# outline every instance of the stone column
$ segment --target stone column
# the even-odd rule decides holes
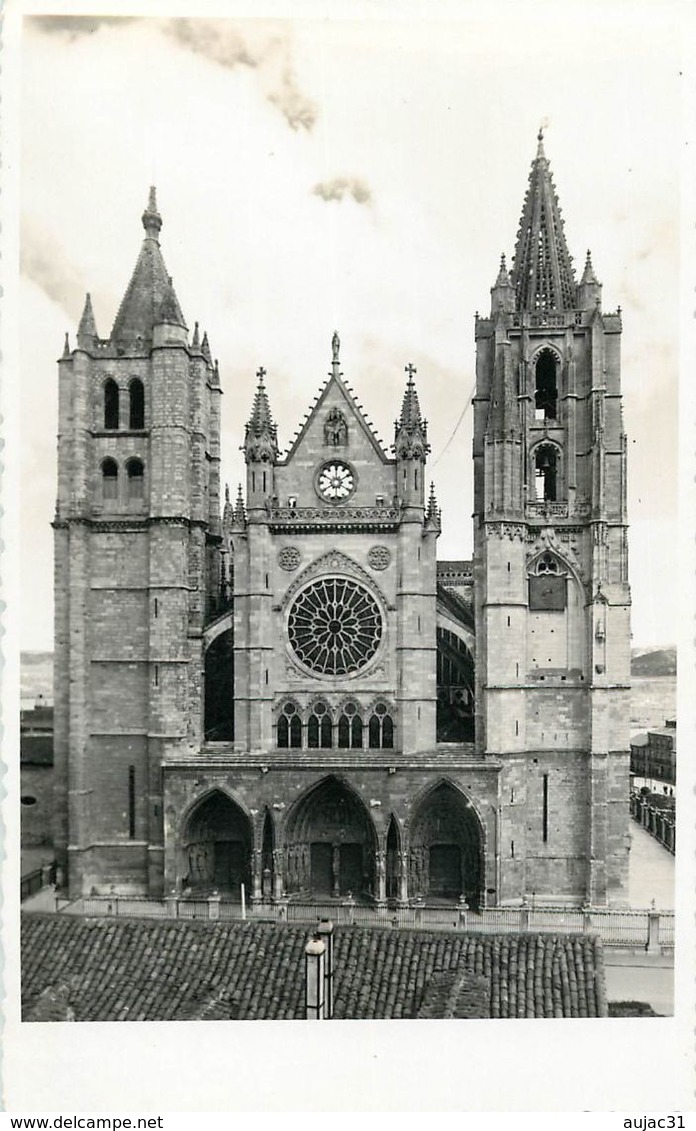
[[[283,860],[283,855],[281,849],[273,849],[273,896],[274,900],[280,900],[283,892],[283,870],[282,866]]]
[[[252,876],[252,889],[251,898],[253,902],[260,902],[262,898],[261,871],[261,853],[259,849],[253,849],[251,854]]]
[[[399,903],[402,905],[408,905],[409,898],[408,883],[408,856],[407,852],[401,852],[399,855],[400,873],[399,878]]]
[[[377,850],[376,854],[377,898],[377,902],[378,906],[386,903],[386,853],[381,850]]]

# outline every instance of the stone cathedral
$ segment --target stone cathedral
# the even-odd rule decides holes
[[[260,368],[255,397],[239,433],[246,459],[246,489],[232,498],[220,489],[220,375],[206,336],[188,329],[160,251],[161,217],[153,189],[142,218],[145,238],[109,338],[99,337],[89,295],[72,350],[68,338],[59,365],[58,493],[55,520],[55,679],[56,845],[60,882],[73,895],[109,892],[158,895],[212,893],[261,902],[352,897],[379,904],[466,899],[471,908],[521,903],[617,905],[626,899],[630,639],[626,499],[626,445],[620,393],[620,312],[606,314],[589,254],[578,282],[569,252],[542,136],[528,182],[511,270],[503,257],[491,293],[490,316],[475,318],[474,562],[436,560],[441,515],[427,475],[428,435],[413,368],[409,365],[391,451],[383,449],[350,388],[334,333],[329,373],[291,447],[282,456],[272,410],[272,382]],[[470,522],[471,504],[464,498],[451,523]]]

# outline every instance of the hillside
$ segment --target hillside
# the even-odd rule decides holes
[[[22,698],[33,698],[40,694],[48,697],[52,696],[53,652],[22,652],[20,660],[21,694]],[[632,650],[631,671],[633,676],[650,677],[675,676],[676,672],[676,648],[671,647]]]
[[[668,647],[640,650],[632,650],[631,671],[632,675],[647,677],[672,676],[676,675],[677,666],[676,647]]]

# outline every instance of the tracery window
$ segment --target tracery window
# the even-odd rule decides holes
[[[343,708],[338,721],[338,748],[363,748],[363,724],[362,719],[354,703],[348,703]]]
[[[102,497],[104,501],[112,501],[118,499],[118,466],[115,460],[108,458],[103,461],[101,466],[102,478]]]
[[[115,430],[119,428],[119,388],[115,381],[110,377],[105,383],[104,388],[104,429]]]
[[[367,589],[358,583],[344,578],[323,578],[312,583],[298,595],[291,608],[288,623],[289,642],[299,661],[315,672],[332,676],[352,673],[361,670],[372,658],[378,649],[383,633],[382,617],[376,602]]]
[[[130,383],[129,388],[130,405],[129,408],[129,427],[133,430],[140,430],[144,429],[145,425],[144,389],[142,381],[135,377]]]
[[[282,712],[278,719],[277,728],[277,747],[282,748],[302,748],[302,723],[295,704],[289,701],[283,707]]]
[[[387,706],[384,702],[380,702],[375,705],[369,721],[369,748],[393,748],[394,740],[394,726],[392,717]]]
[[[307,729],[307,743],[309,748],[332,748],[332,722],[326,704],[318,701],[314,706],[312,712],[309,717]]]

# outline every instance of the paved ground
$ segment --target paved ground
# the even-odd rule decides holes
[[[604,947],[605,971],[608,1001],[637,1001],[649,1003],[655,1012],[664,1015],[672,1015],[674,1010],[674,984],[673,953],[652,956],[640,951],[626,951]],[[648,908],[654,898],[656,909],[673,910],[675,903],[674,892],[675,858],[635,822],[631,819],[629,826],[631,837],[631,850],[629,860],[629,906],[636,908]]]
[[[629,859],[629,902],[631,907],[640,908],[650,908],[653,898],[658,909],[673,909],[675,904],[674,893],[675,869],[675,859],[669,851],[661,846],[654,838],[631,819],[629,823],[631,838],[631,849]]]
[[[659,1015],[670,1016],[674,1011],[674,984],[673,953],[661,955],[649,955],[643,952],[617,950],[604,946],[604,958],[607,998],[608,1002],[631,1001],[647,1002]]]

